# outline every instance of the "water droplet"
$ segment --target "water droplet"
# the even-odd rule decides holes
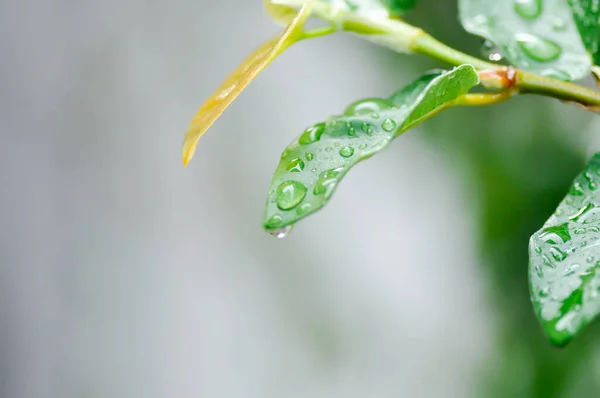
[[[314,154],[310,152],[306,152],[305,155],[307,161],[312,161],[314,158]]]
[[[572,264],[565,269],[565,276],[568,276],[574,274],[579,267],[580,265],[576,263],[575,263],[573,264]]]
[[[567,25],[566,24],[565,20],[561,18],[555,18],[553,22],[553,29],[559,31],[565,29]]]
[[[348,130],[348,135],[350,136],[354,136],[356,135],[356,131],[355,128],[351,127]]]
[[[281,159],[285,159],[288,155],[288,151],[287,150],[283,150],[285,151],[281,154]]]
[[[539,264],[535,264],[534,268],[538,277],[541,278],[543,277],[543,272]]]
[[[297,207],[296,212],[298,215],[303,215],[305,214],[312,209],[312,205],[309,203],[305,203]]]
[[[383,121],[382,125],[382,129],[387,132],[392,132],[395,128],[396,127],[396,123],[394,120],[390,119],[387,119]]]
[[[544,265],[548,267],[553,269],[556,268],[556,265],[553,263],[552,262],[548,256],[544,255],[542,257]]]
[[[276,229],[282,225],[283,223],[283,219],[280,214],[275,214],[269,218],[265,224],[265,228],[269,230]]]
[[[589,232],[595,233],[600,232],[600,228],[593,226],[592,226],[587,229],[588,233]]]
[[[482,56],[490,60],[491,61],[501,61],[503,57],[502,56],[498,47],[492,42],[488,40],[484,40],[481,46],[481,52]]]
[[[549,296],[550,294],[550,288],[546,287],[542,289],[538,292],[539,297],[544,298]]]
[[[583,234],[585,233],[585,229],[581,228],[577,228],[579,229],[575,229],[574,233],[580,235],[578,234]]]
[[[536,247],[535,250],[535,252],[539,254],[542,253],[542,248],[540,247]]]
[[[535,19],[539,17],[542,11],[542,7],[541,0],[515,0],[514,5],[515,12],[520,16],[525,19],[531,20]]]
[[[379,119],[380,115],[379,113],[375,112],[371,114],[371,118],[374,119]]]
[[[282,239],[286,237],[291,231],[292,229],[292,225],[279,229],[275,229],[266,231],[270,234],[270,235],[275,237],[278,239]]]
[[[551,254],[555,261],[559,262],[563,261],[568,257],[567,253],[556,247],[552,247],[550,250],[550,254]]]
[[[535,60],[541,62],[547,62],[555,60],[561,55],[562,51],[561,47],[556,43],[548,39],[541,38],[535,35],[526,33],[516,34],[516,38],[519,46],[526,55]]]
[[[585,193],[580,183],[576,181],[571,188],[569,192],[570,195],[577,196],[583,196]]]
[[[325,123],[319,123],[309,128],[300,136],[299,140],[299,144],[304,145],[308,145],[320,140],[322,135],[325,130]]]
[[[590,256],[585,260],[589,263],[593,263],[594,259],[594,256]]]
[[[339,154],[343,157],[347,158],[352,156],[354,153],[354,148],[350,146],[345,146],[340,149]]]
[[[314,191],[313,191],[315,195],[325,194],[332,191],[338,181],[338,177],[341,172],[344,168],[338,168],[329,170],[322,173],[319,177],[315,185]]]
[[[367,98],[369,99],[360,100],[348,106],[344,112],[344,115],[349,116],[370,114],[377,113],[392,107],[392,104],[382,99],[378,98]]]
[[[577,213],[569,217],[570,220],[581,222],[585,222],[586,216],[585,218],[586,214],[587,213],[595,207],[592,203],[588,203],[587,205],[580,208],[577,212]]]
[[[367,148],[367,144],[363,144],[365,143],[361,144],[357,147],[360,149],[364,149]]]
[[[279,185],[277,189],[276,203],[279,208],[283,210],[288,210],[293,208],[297,206],[304,198],[308,189],[301,183],[296,181],[286,181]]]
[[[289,172],[300,172],[304,170],[305,166],[305,164],[303,160],[299,158],[294,158],[288,163],[286,167]]]

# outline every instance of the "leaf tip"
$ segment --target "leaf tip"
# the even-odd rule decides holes
[[[182,153],[182,157],[183,165],[186,167],[193,157],[195,153],[197,144],[197,141],[191,141],[187,139],[186,139],[184,143]]]

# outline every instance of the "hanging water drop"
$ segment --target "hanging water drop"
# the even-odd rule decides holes
[[[503,57],[502,56],[498,47],[492,42],[488,40],[484,40],[482,43],[481,48],[481,52],[482,56],[490,60],[491,61],[501,61]]]
[[[306,152],[305,155],[307,161],[312,161],[314,158],[314,154],[310,152]]]
[[[286,237],[291,231],[293,226],[292,225],[282,228],[278,229],[268,230],[267,231],[270,235],[277,238],[278,239],[282,239]]]

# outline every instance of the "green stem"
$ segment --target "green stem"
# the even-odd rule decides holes
[[[440,42],[428,34],[422,32],[412,43],[411,50],[415,52],[432,58],[448,64],[456,66],[464,64],[468,64],[472,65],[479,70],[501,70],[505,68],[505,66],[487,62],[475,57],[466,54],[452,48]]]
[[[522,94],[534,94],[547,96],[566,101],[576,102],[586,106],[600,106],[600,93],[579,85],[522,71],[515,70],[515,79],[503,88],[510,88]],[[413,41],[411,48],[415,53],[422,54],[451,65],[471,64],[478,70],[491,70],[500,71],[507,70],[507,66],[492,64],[460,52],[438,41],[429,35],[424,33]],[[490,86],[497,84],[497,80],[489,80]],[[482,84],[487,83],[482,73]]]
[[[494,77],[494,73],[484,73],[480,74],[484,86],[497,89],[507,89],[519,93],[537,94],[577,103],[593,109],[600,106],[600,93],[579,85],[514,69],[508,67],[487,62],[454,49],[442,43],[420,29],[398,19],[384,18],[372,18],[367,15],[356,14],[344,9],[335,9],[327,3],[318,1],[310,2],[313,15],[326,21],[337,28],[357,34],[366,39],[399,52],[415,52],[454,66],[469,64],[481,71],[497,72]],[[290,6],[300,6],[307,0],[287,0]],[[508,73],[512,74],[506,79]]]
[[[586,106],[596,107],[600,105],[600,93],[579,85],[567,82],[522,71],[517,71],[517,88],[520,93],[528,93],[548,96],[566,101],[576,102]]]

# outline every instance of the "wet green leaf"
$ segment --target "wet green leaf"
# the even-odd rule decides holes
[[[598,187],[600,183],[600,153],[598,153],[590,161],[584,170],[575,180],[568,194],[541,230],[535,233],[530,240],[529,251],[530,261],[529,272],[531,297],[537,314],[551,341],[558,345],[565,345],[584,327],[592,321],[600,312],[600,193]]]
[[[343,115],[331,117],[327,121],[311,126],[283,152],[281,160],[272,180],[267,200],[264,221],[264,227],[275,234],[322,208],[330,199],[336,187],[347,172],[355,165],[382,150],[396,137],[416,124],[452,105],[454,101],[480,82],[477,73],[471,65],[463,65],[450,71],[437,71],[426,74],[388,98],[368,98],[354,103],[347,107]]]
[[[563,0],[459,0],[460,18],[465,29],[471,33],[484,37],[496,45],[501,55],[518,68],[528,71],[565,80],[577,80],[589,74],[591,66],[591,60],[584,47],[574,22],[567,2]]]
[[[600,9],[599,2],[595,0],[568,0],[569,4],[571,8],[576,25],[586,48],[592,56],[596,65],[600,64],[600,54],[599,50],[600,34]]]

